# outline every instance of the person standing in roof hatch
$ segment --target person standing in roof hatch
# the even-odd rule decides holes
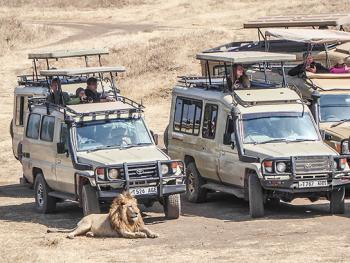
[[[87,87],[85,90],[85,94],[87,98],[88,101],[97,102],[102,102],[115,101],[115,99],[104,96],[100,93],[97,90],[97,79],[93,77],[89,77],[87,81]]]
[[[306,52],[303,54],[303,58],[304,62],[289,70],[288,75],[291,76],[299,76],[306,72],[317,73],[329,73],[329,70],[322,65],[321,63],[315,62],[310,52]]]

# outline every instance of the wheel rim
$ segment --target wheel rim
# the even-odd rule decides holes
[[[192,172],[190,172],[188,176],[188,190],[190,194],[193,194],[195,190],[194,176]]]
[[[40,182],[38,185],[37,192],[37,202],[40,207],[42,207],[44,205],[44,201],[43,186]]]

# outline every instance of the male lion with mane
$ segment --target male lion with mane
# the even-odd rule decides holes
[[[136,238],[154,238],[158,237],[158,234],[152,232],[145,227],[140,211],[137,205],[137,200],[128,192],[120,195],[113,200],[109,213],[110,214],[91,214],[86,216],[78,222],[77,226],[73,229],[68,230],[60,229],[47,229],[48,233],[58,232],[63,233],[69,233],[67,238],[73,239],[76,236],[84,234],[89,237],[113,237]]]

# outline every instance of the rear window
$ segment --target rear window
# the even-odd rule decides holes
[[[27,128],[26,133],[27,138],[38,139],[39,135],[39,131],[41,116],[38,114],[33,114],[33,113],[29,115]]]
[[[41,140],[51,142],[53,141],[54,133],[55,118],[51,116],[44,116],[42,120],[41,130],[40,137]]]

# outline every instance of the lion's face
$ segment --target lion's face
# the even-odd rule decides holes
[[[127,219],[130,223],[136,223],[139,219],[140,215],[140,211],[137,205],[136,200],[132,200],[124,204],[122,209],[125,211]]]

